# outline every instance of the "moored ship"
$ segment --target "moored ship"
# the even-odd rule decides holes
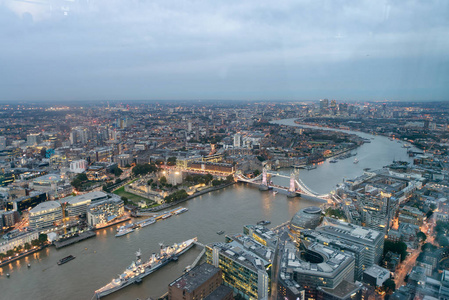
[[[181,208],[175,211],[175,214],[178,215],[187,211],[188,211],[188,209],[183,207],[184,208]]]
[[[148,218],[150,219],[146,219],[135,224],[140,228],[142,228],[150,225],[155,223],[157,221],[153,218]]]
[[[109,283],[101,288],[95,291],[95,295],[98,300],[103,297],[119,290],[133,283],[138,283],[146,276],[152,273],[166,264],[184,253],[192,247],[197,240],[197,238],[193,238],[178,244],[175,243],[173,246],[161,247],[159,255],[154,253],[148,261],[142,262],[140,250],[136,252],[136,261],[131,263],[131,264],[118,278],[114,279]]]
[[[115,236],[115,237],[119,237],[125,235],[134,231],[133,227],[123,226],[121,226],[118,230],[116,235]]]

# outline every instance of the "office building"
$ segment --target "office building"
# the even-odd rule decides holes
[[[306,229],[314,229],[320,224],[322,211],[319,207],[313,206],[305,208],[298,211],[292,218],[290,222],[290,230],[295,234],[299,234],[301,230]]]
[[[29,195],[24,196],[7,202],[7,209],[10,210],[14,210],[20,212],[34,207],[41,203],[45,202],[47,199],[47,194],[44,192],[30,192]]]
[[[317,300],[362,300],[362,292],[363,284],[359,282],[351,283],[353,282],[343,281],[336,287],[332,289],[327,287],[317,287]]]
[[[338,239],[349,242],[353,244],[360,245],[366,248],[366,252],[364,258],[363,269],[365,269],[380,262],[383,254],[384,236],[381,232],[375,230],[352,224],[331,218],[325,217],[321,225],[315,229],[318,231],[324,233],[335,239]]]
[[[221,269],[223,273],[223,279],[225,284],[233,289],[235,293],[239,294],[246,299],[267,299],[268,295],[270,282],[267,270],[271,265],[273,251],[259,243],[250,237],[243,235],[236,235],[228,238],[229,243],[215,243],[206,246],[206,251],[207,263],[211,264]]]
[[[0,243],[0,253],[5,253],[9,250],[13,250],[16,247],[22,246],[22,247],[27,243],[31,244],[32,241],[38,239],[39,233],[38,231],[30,230],[32,231],[28,231],[22,232],[4,242]]]
[[[5,212],[1,212],[1,219],[2,227],[4,227],[8,228],[14,226],[20,219],[18,211],[3,211]]]
[[[242,145],[242,137],[240,133],[238,133],[234,135],[234,140],[233,144],[235,148],[240,148]]]
[[[62,220],[62,211],[61,206],[58,202],[54,201],[48,201],[38,204],[37,206],[30,210],[29,215],[29,224],[32,229],[40,229],[53,226]]]
[[[332,236],[315,230],[302,230],[298,241],[305,240],[311,242],[316,242],[330,247],[338,250],[344,252],[353,256],[355,260],[354,267],[354,280],[361,280],[363,274],[366,249],[364,246],[340,239],[336,239]]]
[[[233,291],[231,288],[222,286],[223,279],[222,278],[222,272],[219,268],[209,264],[203,263],[184,274],[171,283],[169,284],[168,293],[168,300],[187,300],[204,299],[210,295],[214,296],[213,292],[220,288],[216,293],[218,297],[214,297],[214,299],[233,300]]]
[[[6,137],[2,136],[0,136],[0,151],[2,151],[6,149]]]
[[[279,275],[280,281],[293,280],[305,289],[305,299],[317,299],[317,287],[326,287],[331,289],[335,288],[344,281],[354,282],[354,259],[351,255],[318,243],[301,243],[299,250],[293,242],[287,240],[283,242],[279,249],[280,261],[280,268]]]
[[[255,240],[263,245],[273,249],[275,248],[277,240],[277,236],[275,232],[272,231],[266,227],[261,225],[245,225],[243,228],[243,233],[248,236],[252,237]]]
[[[88,206],[94,202],[108,199],[108,195],[102,192],[98,191],[94,191],[86,194],[75,196],[71,196],[61,199],[61,202],[65,202],[66,215],[67,217],[80,216],[85,216],[87,213]]]
[[[390,278],[390,271],[377,265],[373,265],[365,270],[363,274],[363,280],[364,282],[373,286],[382,286],[385,281]]]
[[[88,165],[86,160],[75,160],[70,163],[70,172],[77,173],[82,173],[87,170]]]
[[[124,213],[124,205],[123,200],[117,197],[113,197],[113,198],[106,200],[101,201],[96,203],[89,206],[87,212],[87,220],[90,226],[95,227],[100,227],[104,226],[113,221],[117,218],[121,217]]]

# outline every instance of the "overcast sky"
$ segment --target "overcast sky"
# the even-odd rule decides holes
[[[26,1],[0,0],[0,101],[45,100],[75,101],[79,100],[186,99],[313,100],[324,98],[344,100],[449,100],[449,0],[424,0],[417,1],[393,0],[322,1],[318,0],[267,1],[263,0],[190,1],[186,0],[30,0]]]

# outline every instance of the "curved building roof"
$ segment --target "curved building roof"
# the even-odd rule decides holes
[[[294,231],[298,231],[304,229],[314,229],[319,225],[321,217],[321,213],[322,211],[319,207],[313,206],[305,208],[304,208],[298,211],[293,217],[290,222],[290,228]]]
[[[30,210],[30,215],[32,215],[46,212],[47,211],[51,211],[59,208],[60,210],[61,206],[58,202],[54,201],[47,201],[37,205],[37,206]]]

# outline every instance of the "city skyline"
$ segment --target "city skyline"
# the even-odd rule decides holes
[[[34,2],[3,0],[0,4],[0,36],[4,44],[0,51],[0,63],[4,72],[0,75],[1,101],[28,101],[173,100],[227,100],[311,100],[325,98],[347,101],[397,100],[404,101],[447,101],[449,72],[448,64],[449,42],[443,38],[449,34],[447,17],[448,4],[440,1],[397,3],[391,0],[381,4],[365,1],[354,4],[320,1],[312,3],[294,1],[274,4],[269,2],[213,3],[143,2],[68,1],[53,0]]]

